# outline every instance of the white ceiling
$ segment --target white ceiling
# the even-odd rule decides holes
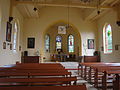
[[[34,11],[33,9],[35,5],[39,11],[42,7],[43,9],[43,6],[52,6],[57,7],[57,6],[62,7],[66,7],[70,6],[68,7],[81,8],[79,9],[84,10],[84,19],[87,20],[94,20],[100,17],[101,16],[110,9],[116,4],[120,2],[120,0],[100,0],[100,3],[98,2],[99,0],[91,0],[91,2],[89,3],[84,3],[80,1],[82,0],[14,0],[14,2],[17,7],[22,14],[25,18],[38,17],[39,17],[39,13]],[[98,4],[100,7],[100,12],[101,12],[99,16],[96,12],[97,12],[96,6],[97,7]]]

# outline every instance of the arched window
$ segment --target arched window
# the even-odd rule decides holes
[[[45,35],[45,48],[46,52],[49,52],[50,50],[50,37],[47,33],[47,35]]]
[[[14,31],[13,36],[14,34],[13,39],[13,51],[16,51],[17,49],[17,43],[18,31],[18,25],[16,21],[14,24]]]
[[[58,49],[62,49],[62,37],[58,35],[57,37],[56,35],[56,51]]]
[[[104,53],[112,53],[112,29],[110,24],[109,24],[105,25],[105,26],[103,30],[103,37],[104,49]]]
[[[69,53],[74,52],[74,36],[73,35],[69,35],[68,38],[68,51],[71,52]]]

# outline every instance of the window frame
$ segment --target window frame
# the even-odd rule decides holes
[[[75,43],[74,45],[75,38],[74,40],[74,35],[70,34],[69,36],[68,34],[68,40],[67,38],[68,44],[67,45],[69,54],[70,53],[74,53],[75,51],[75,45],[74,47]],[[69,37],[72,36],[73,38],[73,46],[72,44],[73,48],[73,52],[69,52],[69,45],[70,47],[69,42]]]
[[[61,35],[57,35],[55,39],[55,47],[56,45],[55,49],[57,52],[57,49],[62,49],[62,36]],[[57,41],[56,40],[58,36],[61,37],[61,48],[57,48]]]
[[[106,54],[111,54],[113,51],[113,47],[112,48],[111,52],[109,52],[108,47],[109,45],[106,46],[106,44],[109,44],[105,41],[109,41],[106,39],[108,37],[106,35],[108,26],[110,26],[111,30],[111,38],[112,42],[111,40],[112,44],[111,42],[112,46],[113,46],[113,36],[112,32],[112,28],[111,24],[108,24],[108,23],[104,25],[103,32],[103,41],[104,51],[103,49],[105,55]],[[107,50],[107,51],[106,52],[106,50]]]
[[[14,25],[13,26],[14,28],[13,28],[14,30],[13,30],[13,52],[17,52],[18,49],[18,37],[19,35],[18,35],[18,32],[19,32],[19,24],[18,24],[18,21],[16,20],[14,21]],[[15,32],[16,32],[16,41],[14,42],[15,39]],[[17,27],[16,27],[17,29],[15,29],[15,24]],[[15,45],[15,48],[14,48],[14,45]],[[15,45],[16,44],[16,45]]]
[[[50,52],[50,35],[48,34],[46,34],[45,37],[45,50],[46,52]],[[49,38],[49,46],[48,44],[49,47],[47,51],[46,47],[46,39],[47,41],[46,36],[48,36]]]

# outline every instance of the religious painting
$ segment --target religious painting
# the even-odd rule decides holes
[[[10,44],[10,50],[12,50],[12,44]]]
[[[6,49],[6,42],[3,42],[3,49]]]
[[[11,38],[12,28],[12,24],[9,22],[7,22],[7,26],[6,33],[6,41],[11,42]]]
[[[94,49],[94,39],[88,39],[88,49]]]
[[[19,51],[21,51],[21,46],[19,46]]]
[[[28,38],[27,47],[28,48],[34,48],[35,46],[35,38]]]

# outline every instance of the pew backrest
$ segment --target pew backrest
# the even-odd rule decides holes
[[[0,90],[87,90],[86,86],[84,85],[73,85],[71,86],[46,86],[48,87],[44,86],[33,86],[35,87],[31,86],[27,86],[26,88],[26,86],[22,86],[18,87],[19,86],[13,87],[0,87]]]

